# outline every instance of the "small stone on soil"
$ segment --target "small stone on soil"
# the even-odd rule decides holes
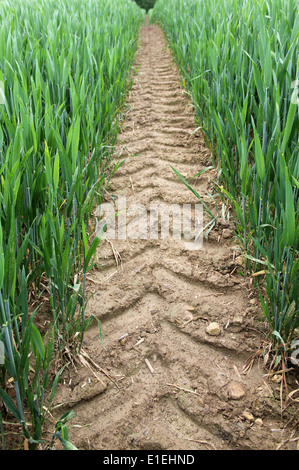
[[[247,420],[252,422],[253,420],[254,422],[254,416],[252,415],[253,414],[247,411],[244,411],[243,413],[243,417]]]
[[[262,425],[263,427],[263,423],[262,419],[258,418],[255,420],[255,424],[256,424],[261,427]]]
[[[206,331],[209,335],[213,336],[217,336],[220,335],[221,331],[219,324],[216,322],[212,322],[206,327]]]
[[[238,400],[244,397],[245,396],[245,392],[241,385],[239,383],[233,382],[228,386],[228,398],[232,400]]]

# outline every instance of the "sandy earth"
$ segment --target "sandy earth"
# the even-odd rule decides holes
[[[138,449],[188,450],[205,449],[276,449],[283,441],[294,437],[291,427],[284,428],[292,417],[292,407],[280,416],[278,384],[268,379],[262,361],[256,361],[248,374],[242,373],[246,362],[258,349],[263,339],[263,322],[257,322],[259,303],[251,292],[247,278],[243,276],[237,244],[233,237],[233,225],[226,221],[220,221],[200,250],[192,251],[185,248],[184,240],[163,239],[153,240],[132,239],[103,241],[98,248],[97,267],[89,275],[88,291],[95,294],[88,303],[87,313],[97,316],[101,320],[105,350],[100,340],[96,324],[86,333],[83,350],[95,364],[92,370],[83,366],[67,372],[55,402],[64,402],[58,414],[73,408],[76,414],[70,429],[70,440],[81,449],[125,450]],[[128,206],[134,203],[144,204],[148,211],[150,203],[197,203],[197,199],[179,180],[169,165],[173,166],[188,179],[208,165],[210,153],[200,132],[193,133],[196,128],[193,109],[180,83],[180,78],[160,29],[155,25],[141,27],[140,46],[136,57],[134,84],[129,95],[115,156],[127,160],[114,176],[108,190],[110,194],[126,197]],[[192,186],[211,204],[207,193],[212,191],[211,183],[215,177],[215,171],[209,170],[192,182]],[[220,325],[220,335],[210,336],[205,330],[212,321]],[[295,449],[297,443],[290,441],[283,448]]]

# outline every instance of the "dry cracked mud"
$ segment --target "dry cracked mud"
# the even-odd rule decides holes
[[[255,353],[263,339],[262,323],[257,324],[259,307],[236,259],[238,248],[228,221],[221,221],[204,242],[201,250],[185,249],[184,240],[154,239],[103,240],[98,249],[97,266],[89,275],[88,290],[94,294],[88,303],[87,314],[92,314],[101,320],[105,350],[100,340],[96,324],[86,332],[83,351],[94,364],[93,370],[83,366],[68,371],[55,400],[63,404],[59,411],[73,409],[76,415],[70,424],[70,440],[80,449],[114,450],[151,449],[155,450],[238,449],[274,449],[291,435],[285,426],[291,415],[280,417],[280,401],[273,398],[278,385],[269,380],[260,362],[256,361],[248,373],[243,373],[243,365]],[[188,96],[180,84],[180,77],[162,32],[157,25],[145,25],[141,27],[139,48],[136,56],[134,83],[128,97],[127,106],[115,151],[115,157],[126,161],[112,178],[109,194],[126,197],[128,206],[138,203],[149,209],[150,203],[187,204],[198,203],[198,199],[179,181],[170,164],[188,179],[210,164],[210,152],[202,135],[196,129],[193,109]],[[208,202],[215,171],[211,169],[192,181],[193,188]],[[220,325],[220,335],[210,336],[205,329],[212,321]],[[283,448],[296,448],[296,442],[289,441]]]

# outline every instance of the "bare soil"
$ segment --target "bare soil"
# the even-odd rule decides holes
[[[81,366],[68,371],[56,397],[56,402],[61,404],[57,416],[72,408],[77,416],[71,421],[70,440],[81,449],[114,450],[151,449],[155,450],[238,449],[275,449],[280,445],[285,449],[296,449],[292,405],[282,415],[279,394],[280,384],[269,379],[261,361],[256,361],[248,372],[244,374],[244,367],[265,339],[259,304],[250,288],[248,277],[242,275],[238,247],[232,231],[234,227],[229,221],[219,221],[200,251],[185,250],[184,240],[106,240],[100,244],[97,256],[97,267],[89,274],[88,289],[93,295],[86,311],[101,320],[105,350],[95,323],[86,333],[83,350],[100,369]],[[109,194],[126,196],[128,205],[139,202],[149,208],[150,202],[197,203],[197,199],[179,180],[169,165],[174,166],[187,179],[210,165],[210,152],[200,131],[195,132],[194,110],[187,94],[180,84],[180,77],[161,30],[155,25],[141,27],[139,51],[136,58],[134,83],[129,95],[115,156],[126,161],[113,177]],[[192,181],[192,185],[210,205],[211,184],[216,175],[215,170],[210,170]],[[205,329],[212,322],[218,322],[221,332],[218,336],[210,336]]]

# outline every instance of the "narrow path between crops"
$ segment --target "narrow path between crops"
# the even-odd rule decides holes
[[[275,449],[287,436],[279,417],[279,404],[272,399],[272,388],[279,386],[264,377],[265,371],[256,363],[248,374],[242,374],[243,366],[250,355],[257,350],[262,335],[255,330],[259,308],[248,287],[248,283],[239,275],[240,261],[229,223],[221,222],[211,233],[202,250],[192,251],[184,249],[184,240],[112,240],[101,243],[98,252],[97,269],[90,273],[89,291],[95,293],[88,305],[88,312],[101,320],[105,347],[104,351],[95,324],[86,334],[83,349],[90,359],[103,369],[97,371],[100,381],[88,367],[79,367],[77,372],[72,371],[58,393],[57,400],[64,403],[63,410],[73,409],[76,414],[70,433],[71,441],[81,449],[150,449],[179,450],[186,449]],[[128,207],[135,203],[143,204],[148,210],[151,202],[184,203],[198,202],[191,192],[179,181],[170,164],[188,179],[209,164],[209,151],[202,136],[195,129],[194,114],[187,95],[180,85],[180,78],[160,29],[155,25],[146,25],[141,28],[140,44],[135,66],[136,72],[115,154],[127,160],[112,179],[109,193],[126,197]],[[215,172],[210,170],[192,182],[197,191],[211,203],[208,195]],[[212,322],[218,322],[221,328],[220,336],[210,336],[205,329]]]

